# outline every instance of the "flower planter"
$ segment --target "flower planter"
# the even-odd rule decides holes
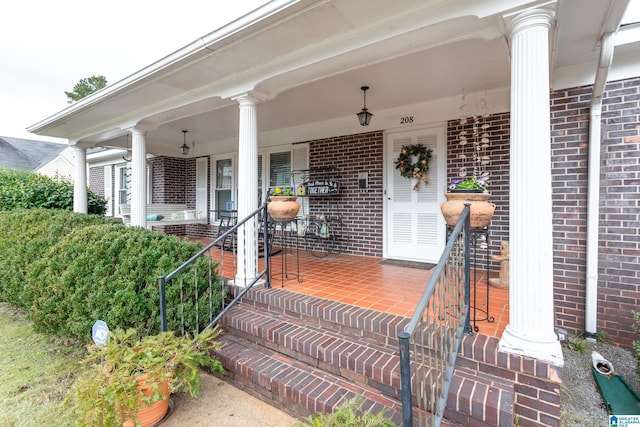
[[[159,391],[163,397],[151,404],[144,406],[137,411],[136,414],[138,421],[142,427],[150,427],[157,424],[167,415],[169,408],[169,381],[165,381],[159,384]],[[144,375],[136,384],[146,397],[152,396],[152,392],[144,385],[148,380]],[[133,419],[129,419],[123,423],[123,427],[134,427],[135,424]]]
[[[491,195],[488,193],[462,192],[451,192],[445,194],[447,201],[441,204],[441,210],[446,222],[449,226],[454,227],[458,220],[466,203],[471,204],[470,211],[471,230],[480,230],[488,226],[495,211],[496,204],[488,202]]]
[[[267,206],[267,210],[269,214],[274,221],[292,221],[297,215],[301,205],[297,201],[297,196],[274,196],[272,195]]]

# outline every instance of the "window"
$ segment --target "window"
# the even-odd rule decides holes
[[[308,150],[307,145],[299,145],[292,148],[279,146],[278,151],[263,151],[257,155],[257,180],[259,204],[266,200],[266,192],[270,187],[281,186],[289,186],[294,184],[292,173],[295,168],[307,168],[308,162]],[[211,168],[212,210],[219,212],[237,209],[236,199],[237,191],[236,183],[234,178],[236,173],[235,157],[231,155],[217,158],[212,157]],[[216,213],[215,219],[219,219],[219,214]]]
[[[129,192],[130,184],[130,170],[128,166],[117,166],[117,175],[118,179],[117,184],[118,194],[117,196],[118,204],[130,204],[130,196]]]
[[[214,200],[214,210],[216,210],[216,218],[223,211],[235,210],[232,196],[233,184],[233,163],[231,158],[222,159],[216,160],[215,165],[216,165]]]
[[[288,186],[292,185],[291,176],[291,151],[286,151],[288,152],[270,153],[269,186],[272,188],[278,186]]]

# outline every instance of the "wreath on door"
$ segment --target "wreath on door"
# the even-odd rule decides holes
[[[432,156],[432,149],[426,147],[421,144],[403,145],[401,151],[401,152],[395,162],[395,168],[400,171],[401,176],[408,178],[415,179],[416,181],[413,187],[413,190],[418,190],[421,181],[427,185],[428,183],[427,173],[429,169],[429,162]]]

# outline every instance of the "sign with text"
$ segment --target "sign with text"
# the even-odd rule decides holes
[[[92,338],[95,344],[99,346],[106,345],[108,338],[109,330],[106,323],[101,320],[95,322],[92,328]]]
[[[309,196],[328,196],[335,195],[339,194],[339,182],[332,180],[312,180],[314,181],[309,181],[305,184],[307,189],[306,193]]]

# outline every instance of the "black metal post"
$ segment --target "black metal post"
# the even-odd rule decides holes
[[[263,237],[264,259],[266,274],[264,285],[265,288],[270,288],[270,261],[271,243],[269,240],[269,231],[267,203],[266,202],[263,206]]]
[[[465,203],[464,211],[466,214],[464,221],[464,240],[465,238],[464,247],[464,291],[465,305],[467,310],[464,327],[464,332],[468,335],[472,335],[472,329],[470,321],[470,313],[471,309],[470,302],[470,261],[471,263],[470,254],[471,233],[470,220],[470,203]]]
[[[402,409],[403,427],[413,427],[412,410],[411,381],[410,362],[410,334],[404,330],[398,333],[399,342],[400,364],[401,388]]]
[[[166,309],[165,286],[165,276],[160,276],[158,280],[159,280],[159,284],[160,314],[160,322],[161,332],[165,332],[169,329],[167,328]]]

